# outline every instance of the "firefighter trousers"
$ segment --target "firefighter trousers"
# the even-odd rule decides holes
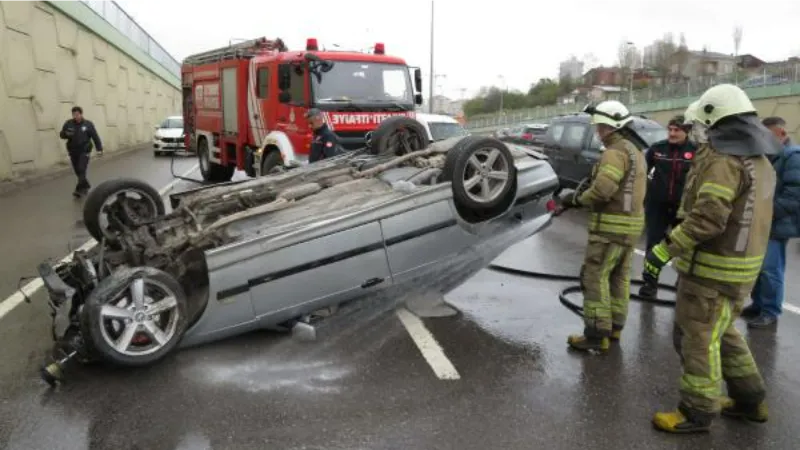
[[[630,273],[634,247],[630,245],[623,245],[612,242],[601,236],[590,234],[580,278],[584,299],[583,307],[585,328],[584,335],[591,338],[609,336],[613,328],[622,330],[627,319],[630,296]]]
[[[722,380],[726,383],[729,396],[736,401],[737,406],[751,407],[759,404],[765,397],[765,385],[747,343],[733,324],[743,308],[745,297],[733,298],[721,295],[719,291],[702,284],[694,277],[680,274],[678,283],[673,341],[676,350],[680,356],[683,372],[680,383],[681,408],[696,414],[715,415],[720,409],[719,399],[722,394]]]

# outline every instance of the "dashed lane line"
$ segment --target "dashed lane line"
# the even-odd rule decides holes
[[[405,308],[397,308],[396,314],[425,359],[433,370],[437,377],[442,380],[456,380],[460,379],[460,375],[454,366],[445,354],[442,348],[431,333],[425,326],[421,319],[409,311]]]
[[[791,304],[786,302],[784,302],[783,307],[784,310],[790,312],[794,314],[800,315],[800,307]],[[637,254],[643,257],[647,254],[642,250],[635,248],[634,251]],[[671,266],[672,262],[670,261],[669,265]]]
[[[0,304],[0,320],[23,302],[24,302],[26,297],[30,297],[43,287],[43,282],[41,278],[37,277],[5,299]],[[159,193],[162,197],[172,190],[182,180],[176,178],[161,189]],[[78,250],[86,251],[94,247],[97,243],[96,239],[91,239],[78,248]],[[199,167],[196,163],[192,168],[181,175],[183,177],[187,177]],[[60,262],[68,262],[72,260],[73,252],[60,260]]]

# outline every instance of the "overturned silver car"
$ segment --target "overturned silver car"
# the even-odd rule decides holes
[[[57,265],[42,263],[38,270],[48,291],[53,315],[54,359],[42,369],[42,377],[52,385],[64,375],[62,365],[69,360],[100,361],[128,367],[152,364],[176,349],[222,339],[261,328],[286,328],[313,320],[315,311],[359,301],[367,303],[380,292],[404,292],[419,286],[422,279],[488,239],[515,228],[518,232],[502,243],[502,250],[549,224],[558,178],[542,155],[486,137],[457,137],[430,144],[414,135],[419,123],[383,123],[381,132],[395,137],[328,160],[245,181],[208,186],[170,196],[171,212],[153,187],[134,179],[114,179],[97,186],[86,199],[83,221],[99,245],[86,252],[75,252],[71,261]],[[482,260],[468,269],[473,273],[491,262]]]

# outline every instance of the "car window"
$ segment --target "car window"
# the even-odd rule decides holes
[[[543,128],[540,128],[526,127],[524,131],[525,133],[532,134],[538,136],[546,135],[547,129]]]
[[[165,119],[159,126],[159,128],[166,129],[182,129],[184,128],[183,119]]]
[[[547,140],[549,144],[556,144],[560,141],[565,128],[564,124],[557,124],[552,126],[548,129]]]
[[[589,150],[600,152],[604,149],[602,142],[599,137],[598,134],[593,132],[592,135],[592,139],[589,146]]]
[[[458,123],[434,122],[429,122],[428,124],[433,140],[436,141],[458,136],[464,136],[468,134],[462,125]]]
[[[578,149],[582,147],[587,130],[586,126],[582,124],[571,124],[565,128],[561,141],[561,145],[564,147],[574,149]]]

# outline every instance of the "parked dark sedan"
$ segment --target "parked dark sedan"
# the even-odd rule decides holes
[[[576,113],[555,118],[551,121],[540,150],[549,157],[549,161],[558,176],[561,188],[573,189],[577,187],[581,181],[589,177],[593,166],[600,158],[604,148],[590,122],[590,115],[583,113]],[[641,116],[635,116],[631,126],[643,140],[648,147],[656,142],[667,138],[667,128],[652,120]]]

